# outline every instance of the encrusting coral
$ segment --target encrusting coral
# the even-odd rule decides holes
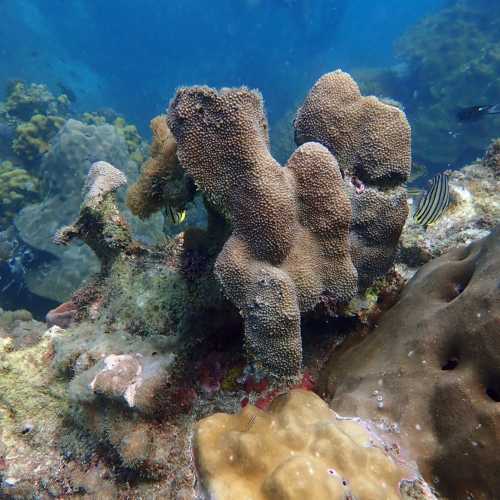
[[[237,415],[218,413],[201,420],[196,426],[194,438],[195,456],[202,482],[210,497],[219,500],[250,498],[257,500],[273,500],[277,499],[298,500],[306,499],[327,500],[354,498],[375,500],[435,498],[426,484],[415,476],[415,472],[395,454],[391,455],[389,446],[382,442],[368,425],[359,419],[339,417],[314,393],[302,390],[294,390],[276,398],[265,412],[249,404]]]
[[[381,427],[388,428],[395,425],[399,428],[402,444],[415,458],[424,477],[435,484],[445,498],[470,498],[485,500],[497,497],[500,489],[500,456],[497,451],[500,444],[500,380],[499,376],[500,356],[500,227],[496,227],[490,235],[465,247],[456,248],[421,267],[402,292],[398,301],[381,319],[376,329],[365,336],[353,336],[333,354],[324,372],[323,389],[332,398],[331,405],[337,411],[376,421]]]
[[[216,91],[207,87],[181,88],[171,103],[167,118],[169,126],[177,142],[177,155],[182,165],[201,191],[220,212],[227,213],[232,224],[232,233],[217,259],[215,271],[227,296],[239,309],[245,321],[245,333],[249,355],[272,372],[283,375],[295,375],[300,368],[302,359],[300,329],[300,314],[312,309],[324,294],[335,304],[346,304],[358,291],[358,274],[361,288],[388,269],[407,213],[405,190],[398,186],[406,179],[410,169],[410,129],[402,112],[373,98],[362,98],[356,85],[346,73],[338,71],[324,76],[315,86],[298,114],[295,125],[298,142],[314,139],[325,144],[310,142],[300,145],[283,169],[270,154],[267,122],[260,94],[245,88]],[[344,111],[336,114],[328,102],[336,102]],[[327,147],[339,154],[345,165],[339,164]]]

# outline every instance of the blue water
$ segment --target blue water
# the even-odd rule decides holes
[[[5,16],[0,39],[0,85],[12,77],[41,82],[54,86],[58,81],[70,86],[78,97],[77,107],[86,110],[107,106],[118,110],[145,132],[150,118],[163,111],[177,86],[195,84],[218,86],[246,85],[259,88],[263,92],[271,121],[301,100],[311,85],[323,72],[340,67],[348,71],[355,67],[376,67],[394,64],[393,43],[405,30],[419,19],[442,6],[443,0],[275,0],[221,0],[206,2],[199,0],[165,1],[139,0],[6,0],[0,3]]]

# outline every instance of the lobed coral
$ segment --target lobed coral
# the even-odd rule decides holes
[[[273,400],[267,412],[248,404],[237,416],[219,413],[201,420],[196,426],[194,438],[195,455],[201,480],[209,496],[221,500],[239,498],[299,500],[309,498],[317,500],[355,498],[375,500],[435,498],[423,482],[418,483],[413,473],[399,458],[391,456],[386,445],[361,420],[341,417],[329,409],[328,405],[312,392],[294,390]],[[414,496],[406,495],[405,490],[413,489]]]
[[[39,180],[23,169],[15,166],[9,161],[5,161],[0,164],[0,228],[5,227],[11,223],[17,213],[24,205],[37,199],[39,191]]]
[[[298,144],[311,140],[317,141],[326,146],[337,158],[346,183],[346,190],[349,195],[353,213],[350,234],[351,255],[358,274],[359,288],[364,289],[376,278],[382,276],[389,268],[393,261],[396,246],[408,213],[405,191],[401,184],[409,177],[411,166],[410,128],[403,112],[396,107],[382,102],[373,96],[363,98],[356,83],[346,73],[336,71],[325,75],[315,84],[296,116],[295,123],[295,137]]]
[[[270,154],[267,123],[260,94],[246,89],[224,89],[218,92],[207,87],[181,88],[169,107],[168,124],[177,142],[177,154],[182,165],[217,211],[228,214],[233,232],[216,260],[215,272],[227,295],[240,311],[245,321],[245,334],[249,355],[270,370],[281,375],[295,375],[301,366],[300,313],[311,310],[326,293],[335,305],[348,302],[360,287],[386,271],[392,262],[395,246],[407,214],[405,192],[399,185],[410,172],[410,139],[409,128],[402,112],[373,98],[362,98],[356,85],[348,75],[339,71],[324,76],[314,87],[295,120],[297,142],[314,139],[327,145],[311,142],[300,145],[283,169]],[[360,177],[367,185],[358,193],[351,182],[344,182],[342,174]],[[329,101],[344,106],[342,114],[336,114]],[[340,165],[327,148],[339,152],[344,165]]]

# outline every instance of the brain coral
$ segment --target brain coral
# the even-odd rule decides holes
[[[337,304],[346,302],[355,294],[357,277],[349,252],[348,236],[351,219],[351,206],[343,188],[341,173],[335,159],[326,148],[316,143],[305,144],[296,150],[284,169],[275,161],[269,152],[267,123],[260,94],[246,89],[225,89],[219,92],[205,87],[180,89],[170,107],[168,122],[177,142],[177,152],[180,162],[211,202],[230,214],[234,230],[217,259],[215,271],[227,295],[240,310],[245,320],[245,331],[249,354],[274,372],[289,375],[299,371],[301,359],[300,312],[310,310],[326,291]]]
[[[335,305],[348,302],[358,290],[358,283],[362,287],[388,270],[407,212],[404,188],[398,187],[410,171],[410,131],[403,112],[374,98],[363,98],[348,74],[336,72],[324,76],[315,86],[297,116],[296,125],[299,142],[309,139],[317,141],[303,144],[295,151],[283,169],[270,154],[267,122],[260,93],[245,88],[214,90],[207,87],[181,88],[171,103],[167,118],[169,126],[177,142],[177,155],[182,165],[211,203],[229,216],[234,230],[217,259],[215,270],[227,296],[239,309],[244,318],[247,347],[251,356],[273,372],[287,375],[296,373],[301,363],[300,312],[311,310],[325,293]],[[340,154],[340,167],[332,153]]]
[[[413,480],[414,474],[401,461],[397,462],[386,450],[383,442],[361,420],[339,417],[314,393],[301,390],[294,390],[275,399],[266,413],[251,405],[246,406],[239,415],[216,414],[201,420],[197,425],[194,438],[195,455],[201,479],[211,498],[222,500],[241,498],[251,498],[257,500],[276,499],[299,500],[306,499],[327,500],[354,498],[374,500],[385,500],[405,498],[433,498],[424,482]],[[413,489],[414,497],[406,497],[401,489]],[[415,494],[418,487],[421,494]]]

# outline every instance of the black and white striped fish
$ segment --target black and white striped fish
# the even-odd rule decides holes
[[[430,188],[422,198],[414,215],[414,220],[419,224],[426,226],[435,222],[444,213],[448,206],[450,198],[449,189],[449,182],[448,175],[441,173],[432,178]]]

